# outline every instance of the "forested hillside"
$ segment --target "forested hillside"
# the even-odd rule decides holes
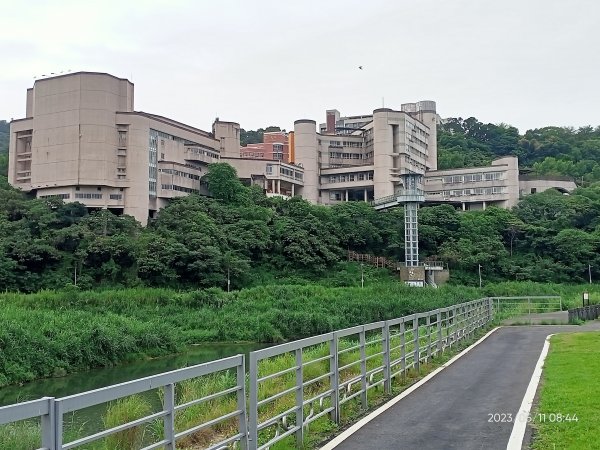
[[[55,200],[32,199],[9,186],[5,176],[0,176],[0,290],[36,291],[45,288],[60,288],[76,281],[81,288],[105,286],[167,286],[175,288],[226,288],[228,273],[233,288],[286,280],[306,281],[337,270],[349,249],[403,260],[404,247],[403,214],[401,208],[380,214],[363,202],[342,203],[333,207],[316,206],[296,197],[288,201],[267,197],[257,188],[247,188],[240,183],[231,167],[225,164],[212,164],[206,179],[214,199],[193,195],[173,201],[144,229],[130,217],[117,217],[105,211],[89,215],[83,205]],[[471,119],[448,119],[439,132],[440,167],[458,167],[489,163],[493,158],[515,154],[536,173],[567,175],[584,179],[583,186],[569,196],[550,191],[525,197],[512,211],[490,208],[485,211],[458,212],[450,205],[423,208],[420,213],[420,241],[422,257],[434,256],[450,262],[453,283],[476,284],[479,263],[486,281],[521,280],[566,282],[587,281],[589,264],[594,278],[600,278],[600,182],[600,130],[587,127],[578,129],[550,128],[531,130],[521,137],[513,126],[485,124]],[[2,151],[0,165],[5,175],[6,152]],[[0,122],[0,131],[6,132],[7,122]],[[258,135],[246,134],[246,139],[254,140]]]
[[[249,144],[258,143],[263,143],[263,135],[265,132],[286,131],[277,126],[269,126],[264,129],[260,128],[257,130],[249,130],[247,131],[243,129],[240,130],[240,143],[242,147],[243,147]]]
[[[0,176],[6,176],[8,172],[8,153],[9,131],[9,123],[4,120],[0,120]]]
[[[600,181],[600,126],[594,128],[590,126],[581,127],[577,129],[565,127],[547,127],[526,131],[524,135],[520,135],[515,127],[504,124],[485,124],[472,117],[467,119],[457,118],[447,118],[438,130],[439,162],[439,169],[455,168],[487,164],[495,158],[510,155],[519,157],[521,168],[528,168],[538,175],[555,175],[568,176],[587,183]]]
[[[303,281],[337,270],[336,265],[345,259],[347,249],[403,259],[403,209],[379,213],[363,202],[344,203],[331,207],[312,205],[299,198],[288,200],[266,198],[260,189],[244,187],[228,164],[212,164],[206,180],[214,199],[193,195],[175,200],[145,229],[128,216],[117,217],[106,211],[88,215],[83,205],[47,199],[29,199],[3,182],[0,191],[0,290],[36,291],[43,288],[60,288],[73,283],[76,271],[78,285],[83,288],[106,286],[156,286],[182,288],[226,287],[229,273],[233,288],[290,280]],[[422,208],[420,215],[420,243],[423,257],[435,255],[450,262],[453,282],[472,284],[477,283],[477,268],[481,263],[485,281],[524,280],[565,282],[586,280],[590,263],[593,277],[600,277],[600,184],[577,190],[573,195],[565,196],[553,191],[528,196],[512,211],[490,208],[485,211],[459,212],[449,205]]]

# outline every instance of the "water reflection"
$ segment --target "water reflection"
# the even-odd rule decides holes
[[[72,374],[61,378],[52,378],[39,380],[19,386],[11,386],[0,388],[0,406],[39,398],[45,396],[62,397],[115,384],[163,372],[214,360],[242,353],[247,357],[249,352],[268,346],[264,344],[248,343],[244,344],[209,344],[190,347],[185,353],[149,360],[139,361],[107,368],[95,369],[89,371]]]

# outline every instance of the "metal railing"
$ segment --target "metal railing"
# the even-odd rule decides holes
[[[489,297],[494,303],[496,313],[500,315],[512,316],[521,315],[527,315],[531,323],[531,315],[541,313],[562,311],[562,298],[559,296],[514,296],[512,297]]]
[[[45,397],[40,399],[2,407],[0,407],[0,426],[11,423],[31,419],[41,419],[41,447],[37,450],[54,450],[54,429],[55,423],[54,416],[54,398],[50,397]]]
[[[163,448],[175,450],[177,440],[227,421],[236,433],[225,438],[218,434],[220,442],[208,444],[210,450],[222,450],[234,445],[251,450],[266,449],[293,434],[298,447],[302,444],[305,431],[311,423],[326,415],[338,425],[345,406],[354,400],[352,408],[367,408],[372,394],[377,390],[382,394],[391,394],[394,383],[404,379],[411,370],[419,372],[420,366],[461,341],[474,336],[475,331],[492,321],[494,313],[494,300],[485,298],[395,319],[357,326],[279,345],[250,353],[248,381],[245,376],[244,355],[239,355],[62,398],[48,397],[33,401],[0,408],[0,425],[30,419],[41,419],[41,449],[62,450],[73,449],[149,423],[161,424],[162,432],[152,437],[155,442],[144,442],[143,450]],[[159,411],[108,429],[64,442],[63,424],[65,415],[89,407],[158,389],[162,390],[162,406]],[[191,400],[178,404],[179,382],[225,372],[234,373],[234,385]],[[182,431],[176,430],[176,414],[192,406],[202,404],[209,410],[213,401],[236,395],[231,410]],[[249,386],[249,398],[246,400],[246,381]]]
[[[362,325],[284,344],[250,353],[249,420],[249,450],[267,449],[288,436],[295,435],[296,444],[301,447],[305,430],[310,423],[328,414],[333,422],[339,423],[343,404],[358,398],[363,409],[368,407],[369,391],[380,388],[387,394],[391,394],[393,379],[406,376],[409,369],[419,370],[420,366],[461,340],[473,336],[474,332],[491,321],[493,317],[493,302],[487,298],[391,320]],[[283,370],[278,362],[285,362]],[[319,364],[321,370],[314,369]]]
[[[124,431],[159,420],[163,421],[163,439],[145,446],[143,450],[163,448],[167,450],[175,450],[177,440],[227,420],[238,419],[238,428],[236,434],[210,446],[213,450],[226,448],[227,443],[239,442],[242,449],[247,448],[246,403],[244,354],[231,357],[127,382],[58,399],[49,397],[38,400],[0,408],[0,425],[23,420],[41,417],[42,449],[53,450],[67,450],[100,440]],[[149,391],[162,388],[163,399],[161,411],[140,418],[66,443],[63,440],[63,423],[65,414],[104,403]],[[229,370],[236,370],[236,385],[232,387],[180,404],[176,404],[176,383]],[[175,426],[175,413],[193,406],[236,393],[237,409],[177,433]]]

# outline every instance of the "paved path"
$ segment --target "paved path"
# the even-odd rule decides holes
[[[600,322],[583,326],[555,326],[511,327],[501,328],[492,334],[483,342],[422,386],[367,424],[335,448],[342,450],[375,450],[412,449],[425,450],[458,449],[462,450],[481,449],[490,450],[506,448],[514,424],[490,421],[490,414],[512,414],[515,418],[548,334],[561,332],[600,329]]]
[[[538,325],[568,325],[568,311],[557,311],[559,312],[539,313],[534,313],[527,315],[506,319],[501,323],[504,325],[523,325],[527,324]]]

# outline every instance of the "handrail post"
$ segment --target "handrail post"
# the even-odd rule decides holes
[[[163,417],[164,433],[164,439],[166,440],[165,447],[166,450],[175,450],[176,446],[175,441],[175,410],[174,412],[175,404],[175,385],[171,383],[164,386],[164,410],[167,414]]]
[[[442,318],[442,314],[440,309],[438,309],[437,316],[437,331],[438,337],[437,348],[438,356],[442,354],[443,349],[442,334],[442,324],[441,322]]]
[[[390,329],[389,324],[386,320],[383,330],[383,338],[384,366],[384,390],[386,394],[391,394],[391,369],[390,346]]]
[[[298,428],[295,434],[297,447],[301,449],[303,442],[304,426],[303,397],[303,377],[302,354],[302,348],[300,348],[295,351],[296,361],[296,425]]]
[[[405,323],[403,318],[400,323],[400,342],[401,358],[400,362],[401,366],[402,381],[404,382],[406,377],[406,351],[405,328]]]
[[[334,333],[329,345],[330,357],[330,381],[332,393],[331,396],[331,401],[333,409],[331,413],[331,420],[337,424],[339,424],[340,418],[339,378],[338,365],[338,352],[337,343],[338,339],[336,334]]]
[[[414,355],[413,360],[415,369],[417,373],[420,373],[420,354],[419,347],[420,343],[419,338],[419,320],[417,314],[413,321],[413,329],[414,351]]]
[[[63,406],[61,400],[55,400],[54,403],[54,444],[56,449],[62,449],[63,441]]]
[[[48,414],[41,417],[41,440],[42,447],[52,450],[56,449],[55,432],[55,397],[47,397],[45,398],[48,402]]]
[[[240,439],[240,450],[247,450],[248,446],[248,428],[246,404],[245,379],[245,355],[241,355],[241,363],[237,366],[236,381],[238,389],[237,394],[237,407],[241,412],[239,416],[239,433],[243,435]]]
[[[251,352],[249,355],[250,359],[249,366],[249,404],[248,445],[248,450],[256,450],[258,446],[258,432],[257,428],[258,424],[258,408],[257,404],[258,400],[258,389],[257,382],[258,378],[257,359],[255,352]]]
[[[364,328],[359,332],[360,353],[360,357],[361,365],[360,363],[361,371],[361,391],[362,389],[361,397],[361,401],[363,409],[366,410],[368,406],[367,392],[368,382],[366,374],[366,348],[365,350],[366,338]]]
[[[432,313],[428,312],[426,318],[426,329],[427,339],[426,337],[427,343],[426,362],[428,363],[430,360],[432,355],[431,354],[431,319],[430,321],[431,314]]]

